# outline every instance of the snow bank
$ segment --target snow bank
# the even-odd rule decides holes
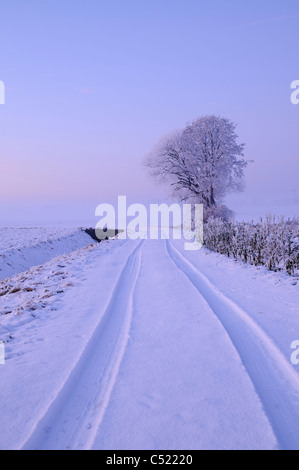
[[[0,281],[19,273],[26,271],[31,267],[41,265],[62,254],[67,254],[91,244],[96,243],[81,229],[67,228],[0,228]]]

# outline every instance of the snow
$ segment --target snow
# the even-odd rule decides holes
[[[285,357],[271,338],[251,315],[240,306],[240,302],[236,303],[216,287],[194,264],[189,261],[178,251],[169,245],[169,253],[175,262],[205,299],[229,335],[257,391],[281,445],[285,448],[295,448],[298,444],[298,427],[299,417],[298,401],[293,398],[299,395],[299,376],[290,363],[289,357]],[[283,402],[280,397],[284,397]]]
[[[58,239],[76,238],[80,234],[56,236],[54,232],[41,241],[35,240],[20,248],[22,253],[34,246],[52,245],[58,256],[0,282],[0,339],[5,345],[5,365],[0,365],[1,387],[0,391],[1,449],[166,449],[277,449],[299,448],[298,430],[299,426],[299,367],[291,364],[291,343],[299,339],[299,287],[291,277],[240,263],[204,249],[191,252],[183,251],[183,241],[116,239],[88,245],[70,253],[58,254],[62,248]]]
[[[60,229],[41,227],[24,227],[6,228],[4,227],[0,229],[0,258],[1,262],[0,269],[0,280],[7,278],[17,273],[25,271],[31,267],[45,263],[60,254],[70,253],[91,243],[94,243],[90,237],[80,228],[58,228]]]

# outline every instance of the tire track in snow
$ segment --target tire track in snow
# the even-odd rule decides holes
[[[176,265],[186,276],[206,301],[225,329],[238,353],[263,405],[264,409],[281,448],[288,450],[299,450],[299,378],[297,373],[278,348],[259,325],[238,305],[219,291],[215,285],[207,278],[167,240],[167,249],[169,255]]]
[[[91,449],[109,401],[119,370],[128,340],[133,312],[133,295],[140,268],[141,252],[142,241],[129,256],[116,284],[107,308],[77,363],[71,372],[55,400],[51,404],[31,435],[24,445],[22,450],[58,450],[73,449],[80,450]]]

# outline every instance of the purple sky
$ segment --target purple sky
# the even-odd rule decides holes
[[[162,135],[201,115],[216,114],[230,118],[237,123],[240,141],[246,143],[246,157],[256,160],[247,171],[247,190],[239,199],[242,204],[292,204],[299,199],[299,177],[298,139],[299,107],[290,103],[290,83],[299,78],[297,45],[299,38],[299,0],[245,0],[211,0],[207,1],[195,0],[0,0],[0,78],[6,85],[6,105],[0,105],[0,207],[8,209],[17,206],[30,214],[30,204],[73,204],[77,201],[93,214],[96,205],[123,194],[138,202],[155,200],[165,193],[147,177],[140,162]]]

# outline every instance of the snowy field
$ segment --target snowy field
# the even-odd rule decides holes
[[[74,233],[74,228],[34,227],[0,227],[0,246],[1,252],[5,252],[14,249],[16,250],[20,248],[39,245],[39,244],[47,242],[52,239],[57,240],[60,238],[68,236]]]
[[[18,227],[10,228],[0,227],[0,280],[4,279],[20,272],[25,271],[31,267],[45,263],[60,254],[69,253],[85,246],[93,242],[91,238],[82,230],[78,228],[69,228],[25,227]]]
[[[197,252],[185,252],[181,241],[132,241],[118,239],[95,243],[83,233],[42,232],[42,241],[34,230],[31,237],[27,234],[27,249],[36,246],[52,246],[55,257],[0,281],[0,340],[4,342],[6,363],[0,366],[1,385],[0,394],[0,449],[288,449],[299,448],[299,366],[291,363],[291,343],[299,339],[299,286],[295,278],[242,264],[204,249]],[[69,251],[73,239],[87,246],[61,254],[60,240],[69,239]],[[5,253],[13,251],[6,241]],[[18,253],[26,253],[20,243]]]

